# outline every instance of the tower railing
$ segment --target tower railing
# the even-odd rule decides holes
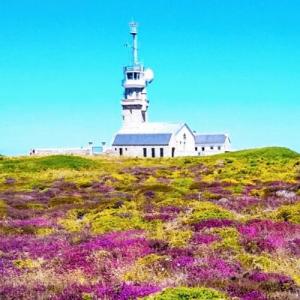
[[[132,66],[133,65],[129,66],[125,66],[124,68],[124,72],[131,71],[142,71],[144,70],[144,66],[142,64],[139,64]]]

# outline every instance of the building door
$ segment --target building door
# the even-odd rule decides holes
[[[172,155],[170,156],[174,157],[175,155],[175,147],[172,147]]]
[[[147,157],[147,148],[143,148],[143,156],[146,157]]]
[[[155,156],[155,148],[151,148],[151,152],[153,159]]]
[[[122,156],[123,156],[123,148],[119,148],[119,155]]]
[[[162,148],[160,148],[160,157],[164,157],[164,149]]]

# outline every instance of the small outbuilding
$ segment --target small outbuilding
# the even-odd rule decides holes
[[[228,134],[195,134],[195,150],[197,154],[202,156],[223,153],[227,152],[231,150],[231,142]]]

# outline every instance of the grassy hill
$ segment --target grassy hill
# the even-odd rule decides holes
[[[191,157],[171,159],[149,159],[61,156],[12,158],[0,157],[0,299],[207,299],[241,299],[245,300],[278,299],[298,299],[300,291],[300,155],[288,149],[277,147],[247,150],[208,157]]]

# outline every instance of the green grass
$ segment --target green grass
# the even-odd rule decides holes
[[[265,148],[260,148],[244,150],[233,152],[226,156],[230,156],[238,158],[257,159],[261,158],[270,159],[278,159],[290,158],[288,159],[295,158],[299,158],[300,154],[294,151],[284,147],[263,147]]]
[[[11,171],[20,172],[38,172],[47,170],[52,169],[68,169],[73,170],[92,169],[98,166],[97,162],[94,160],[82,157],[77,156],[56,155],[52,156],[34,158],[33,157],[27,158],[4,158],[0,163],[0,172],[13,172]]]

